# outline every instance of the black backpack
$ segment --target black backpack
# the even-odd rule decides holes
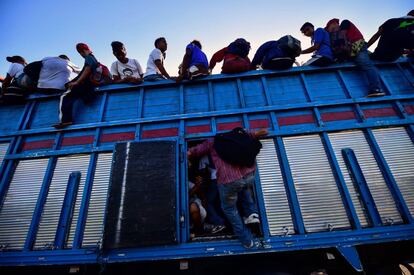
[[[23,71],[33,82],[37,84],[42,66],[42,61],[36,61],[31,63],[30,63],[27,65],[25,67]]]
[[[278,41],[280,49],[287,55],[292,58],[294,58],[300,55],[301,51],[301,42],[297,39],[294,37],[290,35],[286,35],[282,37],[278,40]]]
[[[261,142],[256,139],[251,137],[243,128],[238,127],[230,131],[225,133],[217,134],[214,139],[214,148],[221,159],[230,164],[241,167],[250,167],[254,165],[256,157],[262,147]]]
[[[348,60],[351,56],[352,44],[348,39],[344,33],[340,31],[336,31],[338,32],[333,32],[329,33],[332,52],[334,57],[335,61],[339,62],[343,62]]]
[[[243,58],[247,57],[249,53],[251,47],[249,42],[242,38],[238,38],[240,39],[237,39],[233,42],[229,44],[227,51],[229,53],[231,53],[239,56]]]

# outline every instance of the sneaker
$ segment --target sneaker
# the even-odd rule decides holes
[[[214,234],[218,233],[224,230],[227,227],[224,225],[216,225],[205,223],[203,226],[204,231],[205,233]]]
[[[226,227],[225,225],[215,225],[212,230],[211,233],[214,234],[218,233],[224,230]]]
[[[254,247],[255,245],[254,241],[252,239],[249,244],[242,244],[243,247],[247,249],[250,249]]]
[[[366,96],[367,98],[372,97],[376,97],[385,96],[385,93],[380,90],[371,90],[373,91],[369,91],[367,96]]]
[[[73,122],[62,122],[58,123],[51,126],[57,129],[61,129],[64,128],[73,124]]]
[[[244,223],[247,224],[260,223],[259,216],[257,213],[253,213],[246,218],[244,218]]]
[[[197,71],[191,74],[190,75],[189,80],[192,80],[200,78],[206,76],[208,76],[208,74]]]

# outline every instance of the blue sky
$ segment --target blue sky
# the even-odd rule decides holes
[[[345,1],[245,0],[232,1],[222,0],[195,1],[183,0],[170,1],[86,0],[0,0],[0,25],[1,29],[0,62],[0,75],[5,76],[10,64],[4,58],[10,55],[21,55],[29,62],[35,61],[47,56],[67,54],[76,65],[83,66],[83,60],[74,49],[77,42],[85,42],[89,44],[98,60],[109,67],[115,59],[112,54],[110,43],[116,39],[125,43],[130,58],[136,58],[145,69],[148,55],[153,48],[153,40],[160,36],[165,36],[169,44],[165,66],[170,75],[176,75],[178,66],[181,61],[186,45],[193,39],[199,39],[208,57],[238,37],[246,38],[253,45],[249,56],[252,58],[257,48],[266,41],[277,39],[286,34],[290,34],[301,40],[303,49],[310,46],[310,39],[303,36],[298,29],[306,21],[312,22],[315,26],[324,26],[328,20],[334,17],[350,20],[356,24],[367,40],[374,34],[380,24],[389,18],[403,16],[414,7],[412,0],[349,0]],[[307,60],[311,55],[298,57],[299,61]],[[221,65],[219,63],[214,72],[219,73]]]

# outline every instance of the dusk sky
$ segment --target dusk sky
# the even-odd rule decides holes
[[[214,52],[226,46],[236,38],[242,37],[251,42],[252,48],[249,55],[251,59],[261,44],[269,40],[275,40],[288,33],[301,40],[303,49],[310,46],[310,39],[302,35],[299,29],[304,22],[308,21],[317,26],[324,27],[327,21],[332,18],[349,19],[359,28],[367,40],[375,33],[379,25],[389,18],[405,16],[414,6],[413,0],[351,0],[343,1],[247,0],[229,1],[225,0],[191,1],[187,0],[165,1],[145,1],[69,0],[65,1],[47,0],[0,0],[0,24],[1,28],[0,65],[0,75],[5,76],[10,64],[4,58],[11,55],[21,55],[29,62],[36,61],[48,56],[67,54],[76,65],[83,66],[83,60],[76,51],[75,46],[78,41],[89,44],[98,60],[109,67],[115,59],[112,53],[110,43],[115,40],[121,41],[126,45],[128,57],[137,59],[144,69],[155,38],[162,36],[166,37],[168,44],[167,56],[165,66],[170,75],[177,75],[177,68],[182,59],[187,44],[194,39],[200,40],[209,60]],[[298,61],[302,62],[310,58],[310,54],[299,57]],[[217,64],[214,74],[220,72],[221,64]]]

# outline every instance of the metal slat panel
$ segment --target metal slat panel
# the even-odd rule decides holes
[[[305,226],[306,232],[314,232],[323,231],[340,228],[350,228],[350,223],[348,219],[347,214],[326,154],[321,139],[319,135],[307,135],[303,136],[289,137],[283,139],[297,194]]]
[[[412,216],[414,216],[414,146],[406,130],[402,127],[396,128],[386,128],[373,130],[374,135],[377,142],[396,181],[409,210]]]
[[[77,171],[81,171],[81,178],[75,204],[72,220],[70,227],[69,237],[67,243],[67,247],[71,247],[73,240],[81,202],[85,183],[90,156],[88,155],[74,155],[70,156],[58,158],[47,197],[40,223],[34,248],[37,249],[51,248],[53,244],[61,211],[69,176],[71,172]]]
[[[84,235],[82,243],[83,246],[92,246],[96,245],[101,239],[103,231],[103,223],[107,198],[107,195],[112,162],[112,153],[107,153],[103,154],[99,154],[97,162],[89,205],[87,218],[85,226]]]
[[[9,143],[0,143],[0,167],[2,163],[6,153],[7,153],[7,148],[8,150]]]
[[[35,159],[33,160],[26,160],[20,161],[15,171],[5,198],[5,200],[0,212],[0,245],[7,245],[7,249],[20,250],[23,248],[30,225],[45,173],[48,163],[48,159]]]
[[[383,223],[388,223],[391,219],[395,222],[403,222],[397,209],[391,194],[388,188],[377,163],[363,132],[359,130],[353,131],[346,131],[335,133],[330,133],[329,137],[334,151],[347,186],[349,190],[360,221],[362,226],[369,226],[368,221],[362,205],[359,199],[359,195],[346,166],[343,159],[341,151],[344,148],[351,148],[354,152],[375,202]]]
[[[283,235],[287,233],[294,233],[294,228],[291,213],[287,196],[285,186],[280,168],[275,146],[273,139],[262,140],[263,147],[257,157],[257,163],[265,206],[266,214],[268,221],[270,233],[272,235]]]

